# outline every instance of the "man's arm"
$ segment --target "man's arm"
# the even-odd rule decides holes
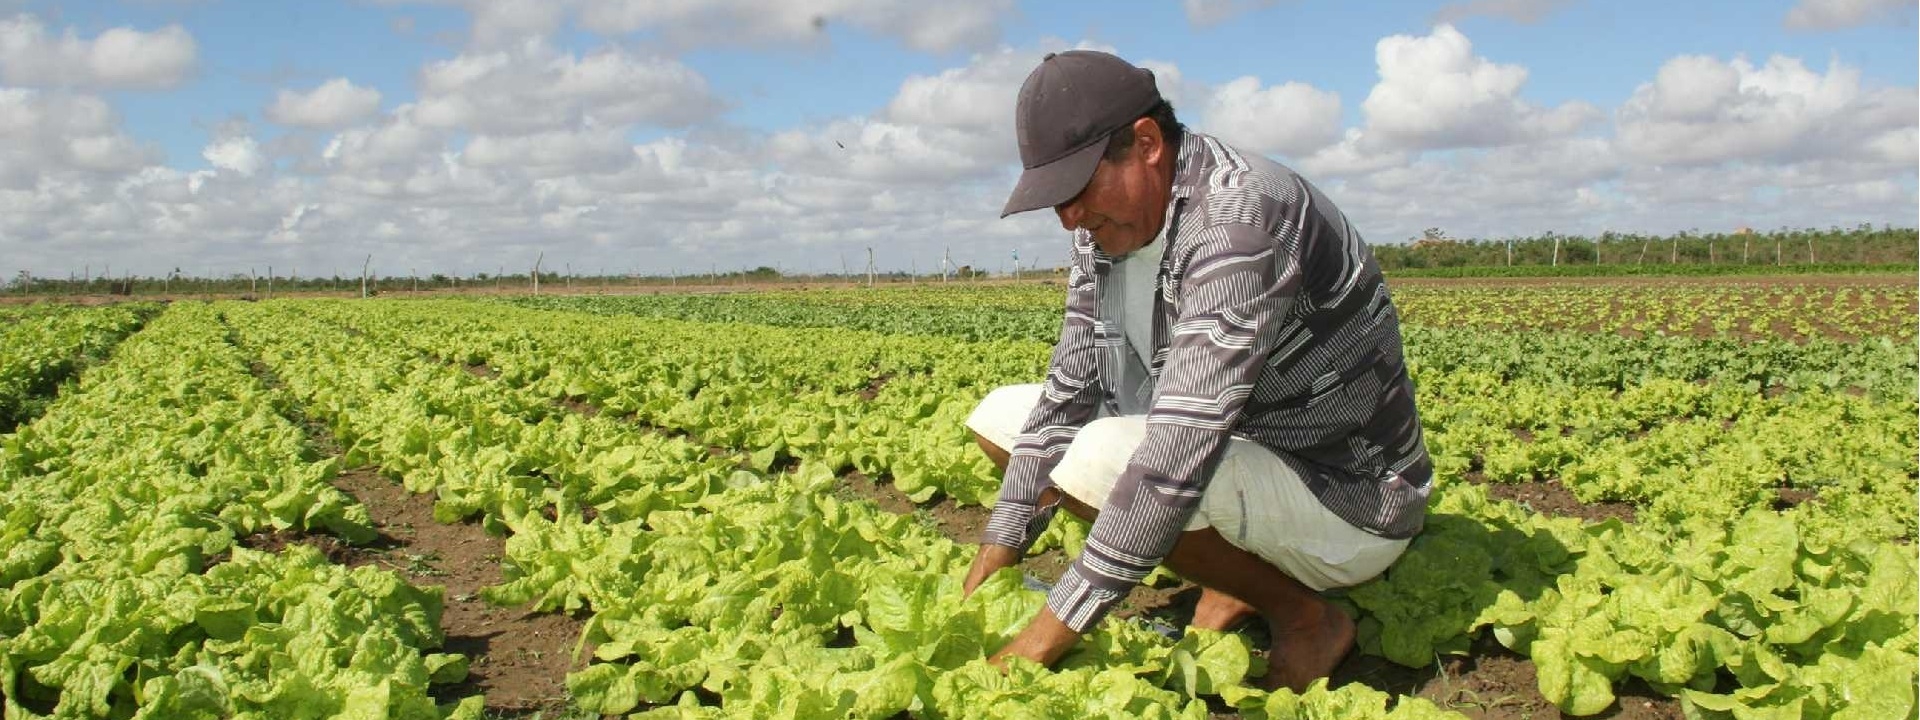
[[[1049,364],[1049,371],[1038,403],[1029,416],[1010,453],[1003,484],[983,534],[981,548],[964,586],[968,594],[991,573],[1017,563],[1038,533],[1045,528],[1057,505],[1042,503],[1042,493],[1052,484],[1048,476],[1080,429],[1097,415],[1100,400],[1094,332],[1097,303],[1091,238],[1083,231],[1076,233],[1062,329]]]
[[[1304,204],[1276,205],[1282,232],[1294,235],[1282,244],[1268,228],[1244,223],[1203,228],[1182,284],[1182,313],[1170,330],[1169,347],[1146,423],[1146,434],[1098,516],[1083,551],[1049,595],[1048,611],[1076,633],[1089,630],[1168,554],[1198,506],[1243,409],[1283,332],[1282,325],[1300,289],[1297,234]]]

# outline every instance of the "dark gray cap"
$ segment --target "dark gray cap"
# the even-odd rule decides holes
[[[1086,187],[1104,151],[1106,138],[1115,130],[1128,126],[1162,100],[1152,73],[1110,54],[1086,49],[1047,54],[1020,89],[1016,111],[1016,135],[1024,170],[1000,216],[1060,205],[1078,195]]]

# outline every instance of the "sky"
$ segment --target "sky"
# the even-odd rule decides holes
[[[533,265],[580,274],[690,274],[768,266],[792,273],[877,269],[937,272],[943,259],[990,270],[1063,264],[1071,240],[1050,212],[997,217],[1020,167],[1012,121],[1018,86],[1049,50],[1103,49],[1151,69],[1185,125],[1294,168],[1323,190],[1371,244],[1403,243],[1432,227],[1454,237],[1501,238],[1545,233],[1670,232],[1914,224],[1920,212],[1916,16],[1912,0],[1509,0],[1342,2],[1327,0],[1168,0],[1135,2],[842,0],[0,0],[0,278],[188,274],[356,275],[367,261],[378,275],[524,273]]]

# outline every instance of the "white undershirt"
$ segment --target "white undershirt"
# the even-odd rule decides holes
[[[1118,261],[1118,272],[1114,274],[1119,281],[1123,314],[1122,330],[1144,366],[1151,367],[1154,351],[1152,330],[1153,326],[1154,300],[1159,270],[1166,243],[1163,238],[1155,238],[1153,242],[1126,255]]]

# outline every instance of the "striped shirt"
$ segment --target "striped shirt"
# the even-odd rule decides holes
[[[1085,633],[1167,555],[1197,508],[1232,434],[1261,443],[1294,469],[1329,510],[1355,526],[1385,538],[1410,538],[1422,528],[1432,472],[1404,362],[1397,312],[1370,249],[1340,211],[1299,174],[1258,154],[1245,154],[1203,133],[1188,133],[1181,144],[1161,240],[1169,243],[1162,258],[1153,320],[1152,393],[1144,437],[1094,523],[1084,550],[1050,593],[1048,605],[1068,626]],[[1018,436],[983,542],[1026,549],[1058,508],[1038,506],[1049,476],[1080,428],[1102,414],[1117,414],[1117,364],[1131,354],[1120,328],[1102,320],[1120,300],[1108,277],[1114,263],[1083,229],[1075,233],[1062,333],[1052,355],[1041,399]]]

